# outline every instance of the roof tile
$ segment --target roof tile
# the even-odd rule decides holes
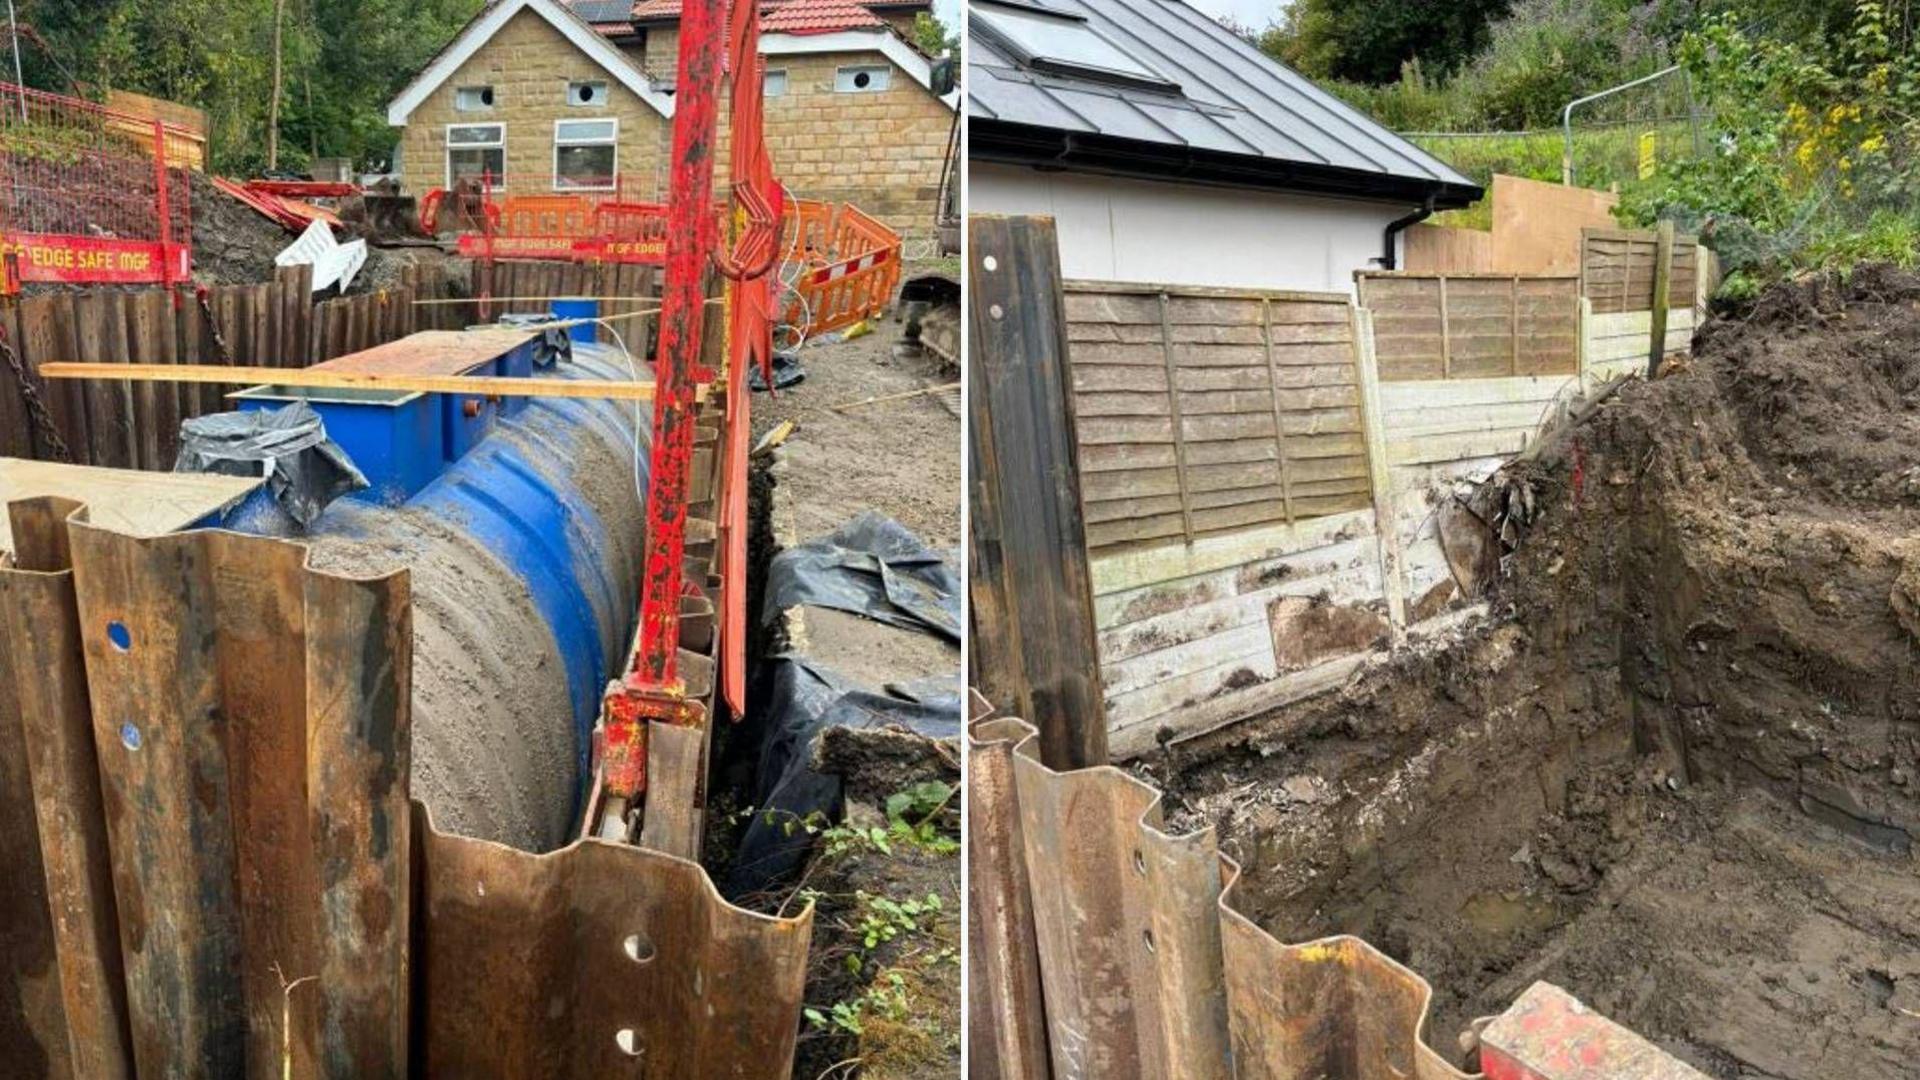
[[[887,25],[857,0],[762,0],[762,32],[805,34],[868,28],[883,28]],[[638,0],[631,8],[631,19],[637,23],[676,20],[681,16],[681,0]]]

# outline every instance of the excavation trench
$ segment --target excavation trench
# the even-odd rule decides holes
[[[1920,514],[1920,277],[1864,270],[1850,282],[1784,287],[1709,327],[1685,370],[1624,388],[1588,418],[1497,478],[1503,504],[1535,507],[1490,598],[1492,617],[1446,639],[1420,643],[1339,693],[1289,708],[1142,764],[1171,793],[1179,824],[1216,824],[1224,847],[1247,867],[1245,894],[1262,924],[1287,941],[1344,931],[1363,935],[1432,981],[1437,996],[1428,1041],[1450,1055],[1471,1018],[1499,1012],[1535,979],[1552,980],[1716,1078],[1889,1080],[1914,1077],[1920,1044]]]

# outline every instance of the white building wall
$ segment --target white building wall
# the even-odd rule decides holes
[[[973,213],[1050,215],[1056,220],[1064,277],[1075,279],[1228,287],[1352,292],[1354,271],[1377,268],[1385,227],[1413,207],[1113,178],[972,162],[968,169],[968,212]]]

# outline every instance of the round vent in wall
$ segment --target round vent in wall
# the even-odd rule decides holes
[[[567,98],[569,105],[588,107],[605,106],[608,101],[608,90],[607,83],[600,81],[574,82],[569,84]]]

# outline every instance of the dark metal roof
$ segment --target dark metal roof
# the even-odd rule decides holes
[[[1474,182],[1268,56],[1181,0],[1016,0],[1017,4],[1082,17],[1098,34],[1178,87],[1176,93],[1024,67],[1009,50],[977,30],[969,35],[967,80],[970,158],[1205,183],[1421,202],[1430,194],[1439,208],[1464,205],[1483,194]],[[993,11],[993,4],[969,2],[974,13]]]

